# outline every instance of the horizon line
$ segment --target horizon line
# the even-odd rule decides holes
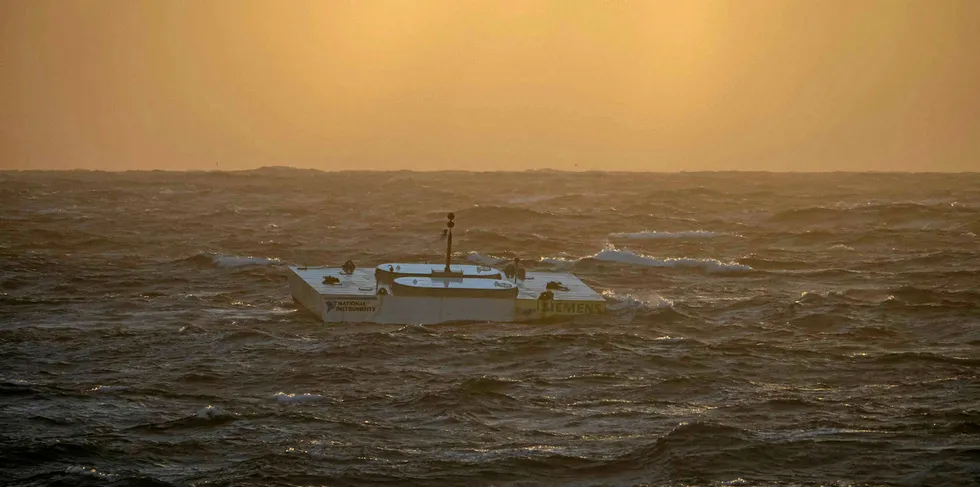
[[[478,170],[456,169],[327,169],[280,165],[270,165],[247,169],[182,169],[148,168],[135,169],[73,168],[69,169],[57,168],[33,169],[11,168],[0,168],[0,173],[84,172],[95,173],[146,173],[155,172],[178,173],[240,173],[275,170],[290,171],[309,171],[326,173],[470,173],[475,174],[498,173],[527,173],[542,172],[576,174],[602,173],[609,174],[709,174],[730,173],[753,174],[955,174],[980,174],[980,170],[954,171],[881,170],[828,170],[818,171],[796,170],[745,170],[735,169],[713,170],[678,170],[674,171],[654,170],[582,170],[541,168],[518,170]]]

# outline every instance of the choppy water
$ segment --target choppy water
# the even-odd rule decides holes
[[[360,485],[374,483],[406,485],[980,485],[980,175],[776,174],[331,173],[271,168],[241,173],[0,172],[0,481],[6,485]],[[610,300],[610,314],[536,324],[452,324],[431,326],[324,325],[294,305],[286,287],[284,265],[438,259],[446,211],[457,213],[456,259],[484,262],[516,255],[543,268],[572,269]]]

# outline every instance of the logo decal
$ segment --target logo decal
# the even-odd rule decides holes
[[[546,300],[546,301],[538,300],[538,310],[543,312],[561,314],[595,314],[605,312],[605,303],[600,303],[566,302]]]
[[[326,314],[334,311],[343,312],[376,312],[378,307],[376,300],[339,300],[335,301],[326,301]]]

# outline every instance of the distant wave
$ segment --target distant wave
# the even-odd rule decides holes
[[[800,260],[782,260],[769,258],[769,259],[757,257],[743,257],[739,262],[756,269],[777,270],[812,270],[812,263]]]
[[[206,253],[202,253],[180,261],[190,262],[202,266],[233,267],[259,266],[278,265],[283,262],[277,258],[271,258],[248,256],[237,256]]]
[[[477,246],[491,246],[497,248],[512,248],[514,249],[527,248],[544,239],[540,236],[535,234],[512,232],[499,232],[492,230],[478,228],[468,229],[464,232],[466,244]]]
[[[595,254],[586,258],[600,261],[620,263],[639,266],[652,267],[695,268],[711,272],[752,271],[752,267],[734,262],[724,262],[716,259],[706,258],[657,258],[611,247],[607,247]]]
[[[954,203],[945,204],[905,202],[870,204],[859,205],[853,204],[839,204],[835,206],[813,206],[779,211],[770,216],[770,221],[783,224],[804,225],[830,224],[839,225],[848,221],[852,223],[873,222],[877,225],[886,224],[891,225],[904,225],[911,228],[947,221],[951,215],[972,215],[976,210],[972,206]]]
[[[458,218],[465,221],[482,222],[486,224],[496,223],[502,220],[513,221],[524,221],[528,219],[542,218],[552,215],[552,213],[539,211],[527,208],[506,206],[489,205],[485,206],[476,205],[472,207],[455,212]]]
[[[710,272],[725,272],[748,271],[754,270],[751,266],[733,262],[724,262],[716,259],[706,258],[690,258],[686,257],[676,258],[657,258],[625,250],[621,250],[611,246],[594,254],[579,258],[563,256],[545,256],[538,259],[538,263],[562,269],[572,269],[576,264],[589,260],[604,261],[638,266],[649,267],[696,268]],[[494,266],[502,265],[510,261],[508,259],[472,252],[467,255],[467,260],[479,264]]]
[[[696,230],[692,231],[667,232],[653,231],[647,231],[628,233],[615,233],[609,234],[609,238],[622,239],[686,239],[709,238],[713,238],[725,236],[738,236],[738,235],[719,232],[715,232],[703,230]]]
[[[521,195],[517,196],[513,196],[506,201],[510,204],[518,204],[537,203],[552,200],[561,197],[561,195]]]
[[[259,265],[274,265],[282,263],[278,258],[269,258],[246,256],[227,256],[222,255],[214,257],[214,263],[221,267],[237,267]]]
[[[281,403],[302,403],[319,401],[325,398],[322,395],[307,393],[296,394],[292,393],[279,392],[274,395],[275,400]]]
[[[497,257],[490,255],[485,255],[475,252],[469,252],[466,257],[466,260],[477,264],[484,265],[494,266],[502,264],[508,261],[509,259]]]
[[[835,303],[865,303],[882,304],[887,303],[893,306],[942,306],[950,309],[960,307],[972,308],[980,305],[980,293],[972,290],[935,290],[906,285],[896,287],[872,289],[863,289],[859,288],[838,290],[825,292],[804,291],[795,303],[809,305]]]
[[[899,287],[890,289],[889,292],[897,299],[909,304],[917,304],[921,305],[928,304],[947,306],[956,306],[960,305],[969,307],[980,306],[980,293],[970,290],[952,290],[919,288],[914,286],[904,285]]]

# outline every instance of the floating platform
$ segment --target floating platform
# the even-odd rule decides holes
[[[488,277],[428,277],[416,274],[403,276],[383,270],[386,264],[373,269],[355,269],[348,275],[342,268],[290,266],[288,280],[292,295],[301,305],[325,322],[358,322],[408,324],[430,324],[454,321],[516,322],[559,316],[598,314],[606,311],[606,303],[604,298],[571,273],[526,271],[523,279],[516,276],[511,279]],[[452,265],[450,270],[467,275],[479,275],[495,269],[471,265]],[[549,282],[559,283],[564,289],[547,289]],[[379,272],[394,277],[388,281],[376,277]],[[443,271],[442,265],[427,266],[438,273]],[[414,264],[416,270],[425,265]]]
[[[446,265],[417,263],[384,263],[372,268],[357,268],[350,260],[341,267],[289,266],[288,282],[294,300],[327,323],[352,322],[406,324],[430,324],[458,321],[511,322],[536,320],[550,317],[597,314],[606,312],[606,300],[573,274],[561,272],[525,271],[517,260],[503,271],[489,266],[450,263],[453,217],[450,212],[447,236]]]

